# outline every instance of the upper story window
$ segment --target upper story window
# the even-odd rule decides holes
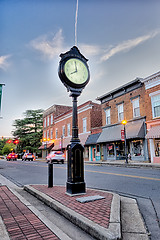
[[[51,115],[51,126],[53,123],[53,115]]]
[[[55,137],[57,140],[58,136],[58,129],[56,127],[55,133]]]
[[[64,138],[65,134],[65,126],[66,125],[62,126],[62,135]]]
[[[49,139],[49,130],[47,130],[47,139]]]
[[[106,118],[106,125],[111,124],[110,112],[110,108],[105,110]]]
[[[124,113],[123,108],[123,104],[124,103],[118,105],[118,121],[122,122],[120,121],[124,120]]]
[[[86,133],[87,131],[87,118],[83,118],[83,133]]]
[[[47,118],[47,126],[49,126],[49,115]]]
[[[136,98],[132,100],[133,112],[133,117],[139,117],[140,116],[140,112],[139,101],[139,97]]]
[[[152,114],[153,118],[160,117],[160,94],[155,95],[151,96],[152,110]]]
[[[46,118],[44,118],[44,127],[46,127]]]
[[[50,134],[50,138],[53,139],[53,130],[51,130]]]
[[[67,136],[70,136],[70,124],[71,123],[67,124]]]

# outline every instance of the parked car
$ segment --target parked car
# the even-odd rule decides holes
[[[16,161],[18,156],[16,155],[18,154],[11,152],[13,153],[8,154],[6,158],[8,162],[9,161],[11,160]]]
[[[5,156],[0,155],[0,159],[3,159],[1,160],[6,159]]]
[[[65,158],[65,154],[61,151],[51,151],[46,158],[47,164],[49,162],[53,163],[51,162],[55,162],[60,163],[60,161],[63,165]]]
[[[27,161],[25,160],[31,161],[35,160],[35,156],[31,153],[25,153],[22,157],[22,161]]]

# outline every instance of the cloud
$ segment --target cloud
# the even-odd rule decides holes
[[[43,36],[33,40],[30,43],[31,47],[35,49],[36,50],[40,51],[43,55],[49,59],[54,59],[52,58],[57,57],[62,50],[63,48],[63,42],[62,29],[60,29],[51,40],[47,40],[47,36]]]
[[[0,56],[0,69],[4,70],[8,70],[7,69],[9,65],[8,61],[7,61],[10,57],[10,55],[6,55],[4,56]]]
[[[114,47],[113,47],[109,50],[108,51],[108,52],[101,57],[101,62],[106,61],[111,57],[120,52],[128,51],[133,48],[146,41],[150,39],[155,37],[156,35],[160,33],[160,31],[158,30],[156,31],[155,31],[151,33],[150,34],[135,38],[136,39],[131,39],[123,42]]]
[[[80,44],[80,51],[85,54],[85,55],[90,57],[91,56],[96,56],[100,54],[102,54],[102,50],[100,46],[96,45],[82,44]]]

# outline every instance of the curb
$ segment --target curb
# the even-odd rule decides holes
[[[35,189],[29,185],[25,185],[27,186],[24,186],[24,191],[25,190],[33,195],[50,207],[52,208],[68,219],[73,223],[81,228],[92,236],[98,239],[103,240],[116,240],[121,239],[121,234],[120,213],[120,198],[118,194],[112,193],[113,194],[113,198],[111,206],[111,211],[109,225],[108,229],[103,228],[105,227],[100,226],[92,221],[79,214],[63,205],[62,204],[43,193]],[[99,190],[101,192],[105,192],[100,190]]]

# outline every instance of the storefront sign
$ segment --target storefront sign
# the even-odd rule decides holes
[[[125,141],[124,130],[121,130],[121,141]]]

